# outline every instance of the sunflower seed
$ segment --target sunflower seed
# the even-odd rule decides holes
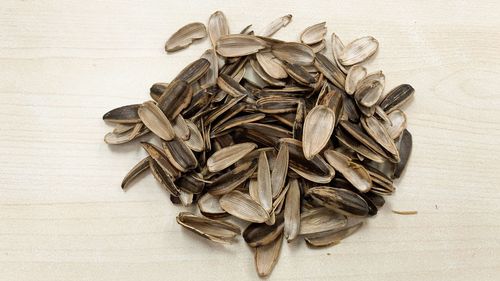
[[[165,45],[165,50],[168,52],[173,52],[178,50],[183,49],[190,45],[194,40],[200,39],[206,37],[206,30],[204,24],[197,22],[186,25],[181,28],[170,37],[167,41]]]
[[[342,240],[353,234],[355,232],[363,225],[363,221],[356,224],[339,230],[336,230],[331,232],[314,237],[306,237],[305,239],[308,244],[315,247],[322,247],[329,246],[337,244]]]
[[[256,53],[260,50],[265,48],[269,45],[265,41],[255,36],[250,35],[234,34],[223,36],[216,42],[216,50],[219,55],[226,57],[239,57]]]
[[[181,225],[201,236],[215,242],[222,243],[229,243],[237,236],[241,234],[241,230],[237,225],[227,222],[219,221],[197,216],[191,213],[187,212],[181,212],[177,217],[177,222]]]
[[[398,108],[412,97],[414,92],[414,88],[410,85],[406,84],[403,84],[396,87],[389,92],[384,99],[380,104],[380,105],[385,111],[389,111],[392,109],[396,109]]]
[[[310,45],[315,44],[322,41],[327,31],[326,24],[326,22],[322,22],[308,27],[301,33],[300,38],[301,42],[305,44]]]
[[[387,114],[388,120],[390,122],[384,122],[384,125],[387,130],[388,133],[392,139],[397,139],[407,127],[407,119],[406,114],[402,111],[398,109],[396,109]]]
[[[337,214],[333,211],[329,209],[322,207],[312,209],[302,213],[300,219],[300,229],[299,234],[302,235],[307,236],[315,234],[322,233],[329,231],[336,230],[343,228],[347,223],[347,219],[345,216]]]
[[[281,60],[286,61],[292,64],[305,65],[311,65],[315,58],[315,54],[313,50],[308,46],[304,44],[293,42],[289,42],[285,43],[280,43],[272,46],[272,52],[275,56]]]
[[[285,207],[284,214],[284,233],[285,237],[289,242],[293,240],[298,236],[300,228],[300,191],[297,179],[293,179],[290,183],[290,187],[286,197]]]
[[[239,166],[215,179],[212,183],[208,185],[208,191],[213,195],[217,196],[225,194],[230,192],[235,189],[240,185],[244,183],[255,171],[257,167],[254,163],[250,162]]]
[[[132,123],[134,124],[140,122],[141,120],[138,114],[138,110],[140,106],[140,104],[133,104],[131,105],[123,106],[112,110],[103,115],[103,120],[115,123],[124,124],[128,124]]]
[[[187,147],[182,139],[176,137],[172,140],[167,142],[162,142],[164,150],[172,165],[180,171],[183,172],[194,169],[198,166],[197,160],[195,156],[191,150]]]
[[[271,36],[279,30],[289,24],[292,18],[292,14],[287,14],[289,15],[286,15],[276,19],[267,25],[259,34],[264,37],[269,37]]]
[[[284,220],[283,216],[278,216],[278,217],[273,225],[269,225],[263,224],[253,223],[248,226],[243,233],[243,237],[246,243],[251,247],[257,247],[267,245],[272,242],[282,234],[284,227]]]
[[[345,80],[345,74],[328,58],[320,53],[319,53],[317,54],[316,55],[316,59],[314,62],[315,67],[332,83],[336,86],[340,88],[344,88]]]
[[[166,156],[163,150],[152,144],[146,142],[142,142],[141,144],[144,149],[149,155],[153,160],[155,162],[167,173],[170,177],[175,178],[179,177],[180,175],[179,171],[172,165],[168,159],[167,154]]]
[[[222,170],[230,166],[235,163],[240,159],[253,150],[258,146],[254,143],[243,143],[224,148],[214,153],[207,161],[207,167],[210,172],[217,172]]]
[[[271,175],[271,179],[272,195],[274,200],[280,193],[285,185],[288,168],[289,158],[288,145],[285,143],[281,143],[279,149],[276,159],[276,163],[272,171]]]
[[[185,120],[188,127],[190,131],[189,138],[185,143],[190,149],[196,152],[200,152],[204,150],[204,140],[202,135],[198,128],[193,122],[189,120]]]
[[[329,187],[323,187],[315,187],[308,190],[307,195],[311,197],[315,202],[327,208],[344,215],[349,216],[367,216],[369,211],[368,205],[364,199],[360,196],[352,191],[341,189]]]
[[[284,69],[294,80],[301,84],[305,85],[309,85],[315,82],[315,78],[306,70],[301,66],[297,64],[292,64],[285,61],[283,63]]]
[[[345,46],[342,52],[339,57],[339,62],[345,66],[355,65],[363,62],[370,57],[377,51],[378,47],[378,41],[374,38],[370,36],[366,36],[355,40]]]
[[[260,152],[258,163],[257,176],[258,196],[260,205],[269,213],[272,209],[272,197],[271,178],[269,164],[267,157],[265,152]]]
[[[341,173],[352,185],[362,192],[368,192],[372,186],[372,182],[369,173],[365,170],[363,166],[353,162],[350,158],[336,151],[332,150],[328,150],[324,152],[325,158],[330,165],[335,169]]]
[[[262,223],[269,219],[269,214],[256,202],[248,195],[240,192],[241,191],[231,191],[220,198],[220,206],[227,212],[236,217],[249,222]]]
[[[258,62],[264,71],[270,76],[275,79],[283,79],[287,77],[288,75],[284,68],[284,64],[278,59],[270,52],[262,52],[262,51],[256,54],[256,58]]]
[[[349,70],[347,74],[345,86],[346,92],[351,95],[355,93],[358,83],[366,77],[367,73],[367,72],[366,68],[360,65],[353,65]]]
[[[311,160],[316,155],[325,147],[329,140],[335,125],[335,113],[329,108],[323,105],[317,105],[307,115],[305,119],[303,136],[302,141],[304,155],[307,160]]]
[[[152,173],[155,178],[161,185],[161,186],[173,196],[175,197],[179,197],[180,193],[180,191],[173,181],[170,175],[166,173],[165,169],[159,165],[156,161],[152,160],[149,161],[149,166]]]
[[[171,140],[175,137],[175,133],[173,128],[170,122],[159,107],[155,103],[151,101],[147,101],[140,106],[138,110],[138,114],[146,127],[151,130],[154,134],[163,139],[167,141]]]
[[[149,162],[151,158],[152,157],[148,156],[136,164],[127,174],[124,178],[121,184],[122,189],[125,189],[129,184],[131,182],[141,174],[147,170],[148,170],[149,166]]]
[[[257,271],[260,277],[264,277],[269,275],[272,271],[278,260],[283,240],[283,235],[278,236],[274,241],[267,245],[257,247],[255,251],[255,262]]]
[[[225,17],[224,13],[220,11],[215,11],[210,17],[208,23],[208,33],[213,46],[215,47],[218,40],[221,37],[229,34],[229,28],[226,17]]]
[[[396,167],[394,171],[394,178],[399,178],[404,170],[407,164],[409,158],[411,154],[412,146],[412,137],[409,131],[405,129],[401,135],[401,139],[399,143],[399,151],[400,159],[399,163],[396,164]]]
[[[186,82],[190,84],[199,79],[207,72],[210,67],[211,62],[208,60],[204,58],[200,58],[187,65],[177,76],[174,80],[181,80]]]
[[[227,214],[220,206],[219,200],[220,198],[209,193],[205,193],[204,195],[200,197],[197,203],[199,209],[202,214],[207,217],[212,218],[218,218],[226,216]]]

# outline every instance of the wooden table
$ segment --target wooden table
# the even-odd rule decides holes
[[[350,1],[212,1],[143,1],[121,0],[97,1],[3,0],[0,9],[0,156],[0,280],[257,280],[251,250],[241,241],[231,246],[215,245],[181,229],[174,218],[182,208],[173,206],[152,177],[144,177],[125,193],[119,187],[122,176],[145,154],[135,144],[113,147],[103,143],[103,135],[111,128],[101,120],[102,114],[111,108],[148,99],[148,87],[156,81],[169,81],[186,64],[199,56],[208,46],[207,40],[195,44],[186,50],[170,55],[163,53],[165,39],[185,23],[196,21],[206,22],[210,14],[217,9],[224,10],[235,33],[252,22],[258,31],[270,20],[288,13],[293,14],[293,22],[277,34],[277,38],[295,40],[304,27],[326,20],[330,35],[333,30],[346,42],[365,35],[372,35],[380,41],[380,50],[375,60],[368,65],[369,71],[384,70],[388,89],[401,83],[410,83],[416,88],[416,98],[407,109],[414,145],[411,161],[395,195],[389,198],[385,208],[358,233],[332,248],[311,250],[301,241],[283,247],[280,260],[270,280],[499,280],[500,266],[500,95],[499,91],[500,71],[500,1]],[[404,216],[393,214],[390,210],[418,210],[418,215]]]

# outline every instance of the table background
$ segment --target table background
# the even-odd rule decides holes
[[[0,12],[0,275],[3,280],[257,280],[251,250],[241,241],[231,246],[214,245],[182,229],[175,223],[175,216],[182,209],[171,205],[167,196],[150,176],[143,178],[124,194],[119,186],[122,176],[145,154],[135,144],[112,148],[103,142],[103,135],[111,129],[100,119],[103,113],[115,107],[148,99],[148,88],[154,82],[170,80],[183,66],[197,57],[208,47],[208,39],[172,55],[166,55],[162,49],[166,38],[184,24],[194,21],[206,22],[213,11],[219,9],[225,12],[232,30],[236,32],[252,22],[257,31],[274,18],[289,13],[294,15],[292,23],[277,34],[277,38],[294,40],[305,27],[322,21],[346,42],[370,34],[380,41],[380,51],[368,67],[370,71],[382,69],[387,76],[387,88],[409,82],[416,90],[416,97],[407,110],[414,143],[413,155],[396,193],[376,217],[355,235],[335,247],[317,250],[308,249],[303,241],[283,246],[281,258],[269,280],[499,280],[500,266],[500,164],[500,112],[500,33],[500,1],[488,1],[150,1],[113,0],[105,1],[1,0]],[[392,214],[390,210],[418,210],[418,216],[403,216]]]

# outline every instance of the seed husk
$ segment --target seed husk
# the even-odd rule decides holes
[[[271,243],[267,245],[263,246],[257,247],[255,251],[255,262],[257,271],[260,277],[264,277],[268,276],[272,271],[278,260],[280,252],[283,239],[283,235],[281,235]]]
[[[399,162],[399,155],[395,144],[393,140],[383,125],[379,120],[372,116],[373,117],[366,117],[361,120],[361,123],[366,132],[379,144],[390,153],[396,157]]]
[[[205,143],[202,135],[198,128],[193,122],[189,120],[185,120],[188,127],[190,131],[189,138],[185,143],[190,149],[196,152],[200,152],[204,151],[205,147],[204,148]]]
[[[366,36],[355,40],[350,43],[344,47],[343,52],[339,55],[339,60],[342,65],[347,66],[358,64],[363,62],[374,54],[377,50],[379,45],[377,40],[371,36]]]
[[[255,36],[251,35],[231,34],[220,37],[216,44],[216,50],[219,55],[226,57],[239,57],[248,55],[256,53],[260,50],[265,48],[268,46],[267,42]]]
[[[208,184],[208,191],[213,195],[218,196],[229,193],[240,185],[244,183],[248,178],[250,178],[257,168],[257,165],[252,162],[248,162],[244,164],[239,166],[215,179],[212,183]]]
[[[163,167],[159,165],[157,161],[151,160],[149,162],[149,166],[152,173],[156,180],[161,184],[162,188],[169,192],[172,196],[177,197],[179,197],[180,193],[180,191],[173,181],[170,175],[166,173],[166,171]]]
[[[284,225],[284,216],[278,216],[275,221],[274,225],[270,225],[255,223],[250,224],[245,230],[242,235],[246,243],[251,247],[257,247],[267,245],[271,243],[283,233]]]
[[[269,37],[271,36],[279,30],[284,27],[288,25],[292,19],[292,14],[288,14],[286,15],[278,18],[274,20],[265,27],[259,34],[264,37]]]
[[[380,104],[381,107],[387,112],[393,109],[396,109],[400,107],[407,101],[412,97],[415,90],[414,89],[411,85],[405,84],[403,84],[396,87],[389,92],[385,97]]]
[[[340,88],[344,88],[345,82],[345,75],[335,63],[321,53],[318,53],[314,62],[315,67],[332,83],[336,86]]]
[[[338,214],[331,210],[324,207],[319,207],[306,211],[301,214],[300,230],[299,235],[307,236],[343,228],[347,223],[347,218],[343,215]]]
[[[411,154],[412,146],[412,137],[409,131],[405,129],[401,135],[401,139],[399,143],[399,153],[400,159],[399,163],[396,164],[396,167],[394,171],[394,178],[399,178],[404,170]]]
[[[255,58],[250,60],[250,65],[254,73],[264,82],[270,85],[278,87],[283,87],[286,85],[285,82],[278,79],[276,79],[267,73],[258,62]]]
[[[190,45],[195,40],[200,39],[206,37],[206,30],[204,24],[196,22],[184,26],[174,33],[166,42],[165,47],[166,52],[172,52],[183,49]]]
[[[228,215],[220,206],[219,200],[220,198],[209,193],[205,193],[204,195],[200,197],[197,203],[199,209],[202,214],[207,217],[212,218],[220,218]]]
[[[256,102],[257,109],[261,112],[274,114],[279,113],[283,113],[292,112],[296,111],[297,104],[301,101],[297,98],[283,97],[279,97],[271,96],[269,97],[265,97],[258,100]]]
[[[326,24],[326,22],[322,22],[308,27],[301,33],[300,38],[301,42],[305,44],[310,45],[315,44],[322,41],[327,31]]]
[[[297,179],[291,180],[289,189],[287,193],[286,198],[284,214],[284,235],[288,242],[292,241],[298,236],[300,229],[300,205],[301,199],[299,185]]]
[[[131,182],[141,174],[147,170],[149,169],[149,162],[151,158],[152,157],[148,156],[137,163],[126,175],[123,179],[121,185],[122,189],[125,189],[130,183]]]
[[[227,222],[219,221],[197,216],[191,213],[187,212],[181,212],[177,217],[177,222],[181,225],[201,236],[215,242],[222,243],[229,243],[237,236],[241,234],[241,230],[237,225]]]
[[[273,169],[272,168],[271,179],[272,195],[274,199],[280,194],[285,185],[287,175],[289,159],[288,145],[285,143],[280,143],[279,150],[276,159],[276,163]]]
[[[402,111],[398,109],[396,109],[387,114],[388,121],[387,121],[383,123],[388,133],[392,139],[397,139],[403,132],[406,129],[407,125],[407,118],[406,114]]]
[[[237,98],[239,97],[248,95],[248,91],[236,81],[231,77],[225,74],[220,74],[220,75],[217,80],[217,84],[221,89],[222,90],[233,97]]]
[[[334,33],[332,33],[331,38],[332,55],[337,66],[346,74],[348,73],[348,70],[340,63],[339,58],[343,51],[345,47],[343,43],[338,36]]]
[[[308,46],[304,44],[293,42],[289,42],[285,43],[280,43],[272,46],[272,52],[275,56],[281,60],[286,61],[292,64],[305,65],[311,65],[315,58],[315,54],[313,50]]]
[[[346,92],[351,95],[356,91],[358,83],[363,80],[366,76],[367,72],[366,68],[360,65],[353,65],[355,66],[350,67],[347,74],[345,86]]]
[[[270,76],[275,79],[283,79],[287,77],[288,75],[284,68],[284,64],[270,52],[260,52],[256,54],[256,59],[264,71]]]
[[[269,218],[269,214],[265,211],[263,207],[252,199],[249,195],[236,190],[230,192],[226,194],[220,198],[220,205],[224,210],[232,215],[245,221],[251,222],[260,223],[266,222]]]
[[[227,22],[227,20],[223,12],[219,11],[215,11],[210,17],[208,21],[208,34],[210,38],[213,47],[215,47],[217,42],[220,37],[225,36],[229,34],[229,26]]]
[[[140,106],[140,104],[131,104],[133,105],[128,105],[116,108],[108,112],[103,115],[103,120],[115,123],[124,124],[134,124],[140,122],[141,122],[141,120],[138,114],[138,110]]]
[[[177,76],[174,80],[181,80],[186,82],[190,84],[199,79],[204,75],[205,75],[210,67],[211,62],[204,58],[199,58],[186,66]]]
[[[204,181],[200,181],[199,178],[203,178],[203,175],[199,173],[193,172],[191,173],[187,173],[182,177],[180,178],[175,182],[177,186],[178,186],[180,190],[194,194],[199,194],[203,191],[205,186],[205,182]]]
[[[353,234],[355,232],[363,225],[363,221],[353,225],[342,229],[341,230],[337,230],[327,233],[314,237],[306,237],[305,239],[308,245],[315,247],[322,247],[336,245],[342,240]]]
[[[316,155],[325,147],[329,140],[335,126],[335,114],[333,110],[323,105],[317,105],[308,113],[305,119],[302,143],[304,155],[307,160],[311,160]]]
[[[361,192],[367,192],[371,189],[372,185],[371,177],[364,167],[354,162],[348,157],[334,150],[328,150],[324,152],[325,158],[330,165],[337,171],[341,173],[349,182]]]
[[[160,82],[153,84],[150,88],[150,95],[153,100],[157,102],[166,89],[168,87],[169,83]]]
[[[198,166],[197,160],[195,156],[191,150],[187,147],[182,139],[176,137],[172,140],[167,142],[162,142],[164,150],[172,165],[180,171],[183,172],[194,169]]]
[[[145,126],[149,129],[156,135],[166,141],[172,140],[175,136],[174,130],[170,122],[161,110],[155,103],[151,101],[147,101],[140,106],[138,110],[138,114]]]
[[[254,143],[246,142],[248,143],[243,143],[224,148],[214,153],[207,161],[207,167],[210,172],[217,172],[222,170],[230,166],[235,163],[240,159],[253,150],[258,146]]]
[[[176,169],[168,159],[163,150],[152,144],[146,142],[142,142],[141,144],[144,149],[149,155],[170,177],[175,178],[179,177],[180,175],[179,171]]]
[[[269,213],[271,212],[272,208],[272,203],[273,195],[272,197],[271,177],[269,165],[267,158],[266,153],[262,151],[259,156],[257,173],[258,191],[258,196],[260,205]]]
[[[105,135],[104,141],[108,144],[121,144],[129,142],[136,138],[141,136],[149,132],[149,129],[145,128],[144,127],[142,123],[137,123],[131,130],[120,133],[111,132]]]
[[[319,186],[321,187],[315,187],[308,190],[307,195],[311,197],[315,202],[323,206],[341,214],[348,216],[367,216],[369,212],[369,207],[365,200],[359,195],[353,192],[348,190],[329,187]]]
[[[230,120],[218,126],[213,129],[213,134],[218,134],[235,127],[240,126],[243,124],[255,122],[260,120],[264,118],[266,114],[258,113],[254,113],[256,114],[251,114],[238,117],[230,119]]]
[[[283,63],[284,69],[288,74],[292,78],[299,83],[303,85],[309,85],[315,82],[315,78],[305,69],[301,66],[297,64],[292,64],[285,61]]]

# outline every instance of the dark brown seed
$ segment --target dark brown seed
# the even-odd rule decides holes
[[[150,95],[153,100],[157,102],[160,98],[161,96],[167,88],[169,84],[170,83],[166,83],[160,82],[152,85],[150,89]]]
[[[154,161],[154,162],[158,163],[161,168],[170,176],[173,178],[178,178],[180,175],[179,171],[172,165],[165,154],[161,149],[154,145],[146,142],[142,142],[141,145]]]
[[[187,82],[180,80],[176,80],[170,84],[160,98],[157,105],[164,112],[166,117],[170,120],[174,120],[180,112],[181,112],[190,105],[193,93],[192,89]]]
[[[164,150],[172,165],[174,165],[179,171],[184,172],[196,168],[198,165],[196,158],[192,151],[187,147],[182,139],[177,137],[170,141],[162,142]]]
[[[168,175],[164,169],[157,162],[153,160],[149,160],[149,166],[151,171],[153,175],[156,179],[166,191],[167,191],[172,195],[176,197],[179,197],[180,193],[180,191],[173,181],[170,175]]]
[[[399,151],[400,161],[396,166],[395,170],[394,171],[394,178],[399,178],[404,170],[411,154],[412,146],[412,136],[409,131],[405,129],[402,134],[401,139],[399,143]]]
[[[199,79],[207,72],[210,66],[210,62],[206,59],[205,58],[201,58],[197,60],[196,60],[185,67],[177,76],[174,80],[181,80],[186,82],[190,84]]]
[[[115,123],[126,124],[142,122],[138,114],[138,110],[140,106],[140,104],[132,104],[134,105],[121,106],[123,107],[116,108],[108,112],[103,115],[103,120]]]
[[[217,85],[225,92],[233,97],[237,98],[243,96],[247,96],[248,94],[247,90],[231,77],[225,74],[220,74],[220,75],[217,80]]]
[[[415,90],[414,89],[411,85],[405,84],[403,84],[396,87],[390,91],[382,101],[380,104],[381,108],[387,112],[393,109],[398,108],[407,101],[411,98]]]
[[[345,75],[335,63],[321,53],[318,53],[314,62],[314,64],[319,71],[324,74],[324,75],[329,81],[335,85],[340,88],[344,88],[345,80]]]
[[[276,219],[274,224],[270,225],[255,223],[250,224],[244,231],[242,235],[246,243],[251,247],[257,247],[261,246],[266,245],[272,242],[283,232],[284,226],[284,220],[283,216],[278,216]]]

